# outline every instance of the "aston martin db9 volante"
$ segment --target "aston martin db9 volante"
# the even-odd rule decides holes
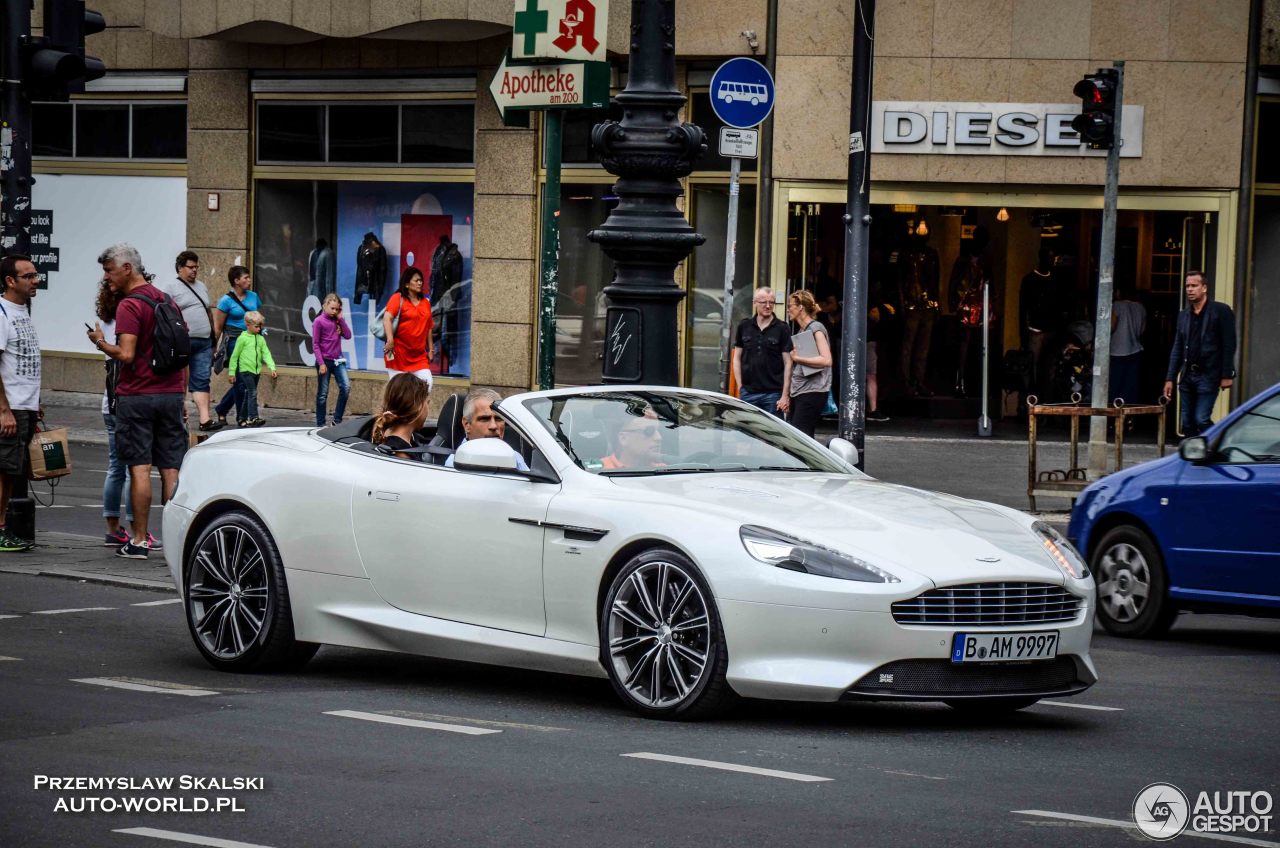
[[[322,429],[267,429],[219,433],[187,454],[176,495],[164,509],[165,552],[197,650],[216,668],[235,672],[298,666],[323,643],[608,678],[622,701],[643,715],[664,719],[711,716],[738,697],[812,701],[854,699],[942,701],[960,709],[1004,711],[1083,691],[1097,680],[1089,652],[1093,621],[1094,580],[1073,547],[1051,527],[1015,510],[878,481],[855,469],[856,448],[837,438],[826,448],[775,418],[724,394],[657,387],[591,387],[519,394],[499,403],[505,437],[464,440],[456,395],[408,455],[394,455],[371,443],[369,418]]]

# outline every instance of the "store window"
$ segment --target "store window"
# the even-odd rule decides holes
[[[581,385],[598,383],[601,378],[603,341],[607,300],[602,290],[613,280],[614,264],[596,244],[587,239],[587,233],[604,222],[616,204],[611,186],[570,184],[563,187],[560,221],[561,245],[559,264],[559,284],[556,303],[556,336],[555,347],[556,379],[557,385]]]
[[[706,237],[706,242],[695,249],[689,263],[688,296],[685,302],[687,361],[685,384],[695,388],[719,390],[722,343],[722,322],[725,306],[725,249],[728,220],[729,187],[725,185],[695,185],[691,187],[694,222],[697,230]],[[756,218],[756,188],[752,184],[740,187],[739,211],[736,234],[737,251],[729,316],[731,337],[737,323],[751,313],[751,296],[754,279],[754,237]]]
[[[354,335],[342,348],[351,368],[377,371],[383,368],[382,343],[368,332],[375,316],[395,292],[402,272],[411,265],[422,271],[432,304],[436,355],[430,366],[435,374],[470,377],[473,190],[471,183],[368,182],[353,180],[258,179],[255,184],[253,273],[268,326],[268,345],[281,364],[313,365],[310,331],[325,294],[334,290],[342,299]],[[446,268],[444,246],[454,243],[462,260],[460,269]]]
[[[147,101],[133,103],[97,100],[68,103],[35,103],[32,112],[32,154],[38,157],[126,160],[181,161],[186,158],[186,103]]]
[[[258,163],[320,163],[366,165],[470,165],[474,160],[474,104],[470,102],[366,103],[346,102],[330,103],[259,101],[257,108]]]

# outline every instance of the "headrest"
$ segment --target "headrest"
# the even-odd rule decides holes
[[[455,393],[445,400],[437,422],[437,433],[433,443],[452,450],[457,448],[458,444],[466,437],[462,425],[462,409],[465,396],[460,393]]]

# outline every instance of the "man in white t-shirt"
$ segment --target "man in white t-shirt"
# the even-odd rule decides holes
[[[0,298],[0,552],[24,551],[34,546],[33,541],[17,538],[4,526],[8,505],[17,480],[27,472],[27,449],[33,437],[36,422],[42,415],[40,404],[41,360],[39,343],[28,306],[36,293],[39,274],[28,256],[14,254],[0,259],[0,275],[4,288]]]

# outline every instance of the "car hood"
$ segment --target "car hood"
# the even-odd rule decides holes
[[[836,474],[793,472],[757,472],[621,478],[613,478],[617,485],[653,494],[655,500],[699,513],[763,527],[858,556],[903,577],[909,572],[940,584],[994,580],[1025,580],[1063,584],[1066,580],[1031,527],[1032,518],[1001,506],[869,479]]]

